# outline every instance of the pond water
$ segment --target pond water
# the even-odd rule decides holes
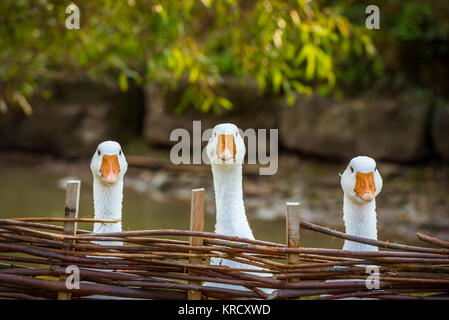
[[[0,218],[35,217],[63,217],[65,196],[64,182],[67,177],[33,167],[8,165],[6,169],[4,165],[0,170]],[[125,183],[123,209],[123,230],[166,229],[180,229],[189,230],[190,201],[173,197],[161,199],[153,196],[148,192],[138,192]],[[285,220],[280,218],[269,221],[258,218],[254,215],[249,215],[249,221],[257,239],[281,243],[285,243]],[[82,178],[79,217],[93,217],[93,207],[92,182],[87,178]],[[302,232],[302,245],[309,247],[325,247],[338,248],[342,246],[342,241],[310,232]],[[205,216],[205,231],[214,232],[215,214],[208,209]],[[78,228],[82,229],[91,230],[92,224],[81,223]]]
[[[345,164],[303,159],[295,156],[285,155],[279,158],[279,172],[274,176],[245,175],[243,180],[244,200],[248,218],[256,239],[285,244],[285,202],[290,201],[301,201],[301,219],[344,232],[342,216],[342,193],[338,174]],[[382,240],[407,244],[424,245],[416,237],[417,231],[446,240],[449,235],[449,170],[435,166],[417,167],[379,163],[384,181],[382,192],[376,200],[378,220],[378,237]],[[93,217],[92,177],[89,166],[90,158],[69,161],[38,154],[0,153],[0,218],[27,217],[64,217],[65,181],[71,177],[82,180],[79,217]],[[125,177],[125,183],[122,221],[124,230],[173,229],[189,230],[190,212],[190,189],[204,187],[206,191],[205,231],[214,232],[215,216],[215,204],[213,190],[213,179],[209,168],[199,171],[186,167],[182,170],[147,169],[130,166]],[[301,246],[308,247],[342,248],[343,240],[304,230],[301,234]],[[93,224],[80,224],[79,228],[91,230]],[[164,159],[169,156],[162,154]]]

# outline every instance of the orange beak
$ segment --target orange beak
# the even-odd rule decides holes
[[[356,175],[356,185],[354,191],[355,191],[357,196],[362,200],[366,201],[370,201],[374,199],[376,190],[374,182],[374,176],[372,172],[368,173],[363,173],[357,172]]]
[[[225,161],[235,158],[236,148],[233,135],[231,134],[229,135],[218,135],[217,153],[218,157],[222,160]]]
[[[120,173],[120,165],[119,167],[118,157],[115,155],[104,155],[102,161],[101,169],[100,170],[106,182],[110,184],[114,184],[117,182],[119,173]]]

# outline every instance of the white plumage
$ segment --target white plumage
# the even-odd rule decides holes
[[[376,204],[375,199],[382,189],[383,182],[379,172],[376,167],[376,163],[374,159],[364,156],[359,156],[352,159],[344,172],[341,176],[341,186],[344,192],[343,207],[343,218],[345,226],[345,233],[352,235],[377,240],[377,223]],[[378,251],[378,247],[356,242],[345,240],[343,249],[353,251]],[[339,280],[327,280],[328,283],[333,282],[350,281],[365,282],[365,279],[341,279]],[[374,300],[370,298],[345,298],[344,300]]]
[[[121,220],[122,216],[123,184],[123,179],[128,167],[124,154],[121,149],[120,144],[114,141],[106,141],[99,144],[92,158],[90,166],[92,172],[93,178],[94,215],[96,219]],[[122,221],[115,223],[94,223],[94,232],[99,233],[122,232]],[[115,246],[121,246],[124,242],[116,241],[97,241],[96,244]],[[89,296],[94,299],[112,299],[127,300],[128,298],[98,295]],[[103,271],[113,271],[111,270],[100,270]]]
[[[376,167],[376,162],[371,158],[364,156],[359,156],[352,159],[344,172],[341,176],[341,185],[344,193],[343,210],[343,216],[346,232],[348,234],[377,240],[377,227],[376,204],[375,198],[381,191],[383,182],[379,172]],[[378,251],[377,247],[345,240],[343,249],[347,250],[364,251]]]
[[[238,129],[234,124],[224,123],[214,127],[212,134],[207,146],[207,152],[211,165],[213,176],[216,206],[216,218],[215,233],[220,234],[239,237],[254,240],[254,236],[247,219],[243,200],[242,167],[246,150],[243,139],[240,134]],[[211,265],[222,265],[234,268],[239,268],[261,270],[261,268],[224,259],[218,258],[211,258]],[[214,283],[206,283],[203,285],[242,290],[248,289],[238,286]],[[251,273],[255,275],[269,277],[271,274],[257,273]]]
[[[123,179],[128,167],[124,154],[119,143],[112,141],[105,141],[100,144],[94,154],[90,166],[93,176],[93,184],[94,210],[96,219],[122,219],[123,184]],[[122,231],[122,223],[94,223],[94,232],[101,233],[118,232]],[[122,245],[122,242],[100,242],[100,244],[109,245]]]

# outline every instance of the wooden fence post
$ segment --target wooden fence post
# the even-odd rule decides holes
[[[66,192],[65,209],[65,218],[78,218],[79,205],[80,191],[80,186],[81,182],[78,180],[71,180],[67,182]],[[77,222],[64,222],[64,235],[76,235],[77,229]],[[71,292],[58,292],[58,300],[71,300]],[[65,275],[60,275],[59,280],[65,282],[68,276]],[[71,240],[67,240],[64,242],[73,243],[75,242]]]
[[[286,223],[286,243],[288,248],[300,248],[300,206],[299,202],[287,202]],[[300,264],[300,259],[299,254],[287,254],[287,264]],[[290,282],[298,282],[300,278],[289,279]]]
[[[204,221],[205,199],[205,191],[204,187],[199,189],[192,189],[191,207],[190,226],[190,231],[197,231],[204,232]],[[201,292],[197,291],[189,290],[188,293],[188,300],[201,300]],[[203,239],[198,237],[190,237],[190,246],[203,246]],[[202,264],[202,258],[196,257],[190,257],[188,261],[192,264]],[[201,285],[201,281],[190,281],[189,284]],[[189,273],[192,274],[192,272]]]

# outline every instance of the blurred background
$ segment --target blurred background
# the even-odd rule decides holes
[[[280,0],[74,1],[80,12],[80,29],[66,28],[68,1],[38,0],[2,0],[0,4],[0,217],[63,216],[65,181],[70,178],[82,179],[81,217],[93,217],[92,184],[89,163],[98,143],[111,138],[120,142],[131,166],[125,179],[123,229],[189,228],[190,192],[192,188],[205,187],[207,192],[206,231],[213,231],[215,212],[211,172],[207,165],[172,165],[169,159],[171,131],[176,128],[192,129],[192,120],[201,120],[203,130],[222,122],[233,122],[241,128],[279,129],[279,170],[275,176],[259,176],[253,166],[245,166],[244,188],[246,209],[256,238],[284,243],[285,239],[285,201],[301,201],[303,220],[343,230],[341,189],[338,176],[353,156],[367,155],[376,159],[384,181],[384,189],[377,199],[379,239],[415,243],[417,230],[449,240],[449,18],[449,3],[443,0],[335,1]],[[376,4],[380,11],[380,29],[367,30],[365,7]],[[341,247],[341,242],[323,243],[319,235],[304,236],[303,246]]]

